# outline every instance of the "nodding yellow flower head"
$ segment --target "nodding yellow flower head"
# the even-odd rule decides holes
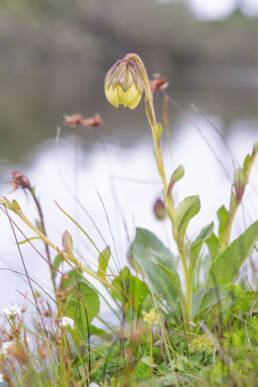
[[[131,60],[128,61],[124,59],[116,62],[111,68],[108,72],[105,79],[105,94],[107,99],[110,103],[116,107],[119,107],[120,104],[133,110],[139,103],[141,99],[144,85],[139,69],[136,63]]]

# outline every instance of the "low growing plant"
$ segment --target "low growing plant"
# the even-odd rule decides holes
[[[135,238],[129,249],[129,264],[119,272],[113,274],[109,264],[112,252],[108,246],[101,251],[84,228],[72,216],[59,206],[60,210],[74,223],[95,249],[98,259],[97,271],[78,259],[71,236],[66,230],[63,234],[61,247],[56,246],[47,234],[42,210],[35,189],[22,173],[13,173],[14,188],[22,188],[31,195],[39,214],[39,221],[35,225],[16,201],[1,197],[1,210],[8,217],[24,266],[25,274],[30,286],[36,310],[34,328],[28,328],[23,317],[25,311],[5,315],[5,325],[1,331],[2,348],[0,370],[6,383],[11,386],[97,386],[157,386],[202,385],[255,386],[255,377],[257,358],[257,291],[242,281],[236,282],[242,265],[252,253],[258,238],[258,220],[252,224],[240,235],[231,242],[231,229],[237,210],[241,204],[258,151],[258,140],[254,145],[251,153],[246,156],[242,166],[235,171],[228,208],[221,206],[217,212],[219,225],[216,233],[213,222],[202,228],[195,239],[190,240],[186,233],[191,219],[197,215],[201,206],[199,196],[188,196],[176,206],[174,198],[174,187],[184,176],[183,165],[178,166],[167,180],[161,145],[163,127],[156,119],[153,101],[153,91],[166,88],[166,80],[156,80],[151,83],[141,58],[135,54],[129,54],[112,66],[105,78],[105,93],[109,102],[117,107],[121,105],[133,109],[139,104],[144,91],[146,113],[153,137],[154,153],[163,188],[163,202],[159,200],[159,211],[162,203],[162,216],[168,215],[171,226],[171,237],[175,241],[177,250],[172,252],[149,230],[137,228]],[[42,240],[45,246],[45,256],[41,254],[49,266],[54,295],[46,295],[51,301],[45,301],[35,288],[37,284],[29,277],[21,252],[21,243],[28,243],[35,249],[33,242],[36,238]],[[105,302],[113,313],[114,323],[109,325],[100,314],[100,302]],[[35,234],[29,239],[14,221],[13,215],[18,216]],[[76,115],[76,120],[69,116],[69,126],[78,125],[84,122],[81,116]],[[17,232],[23,236],[23,242],[18,241]],[[184,279],[183,284],[179,276],[182,268]],[[102,323],[102,329],[95,324],[96,319]],[[55,252],[55,259],[51,259],[51,252]],[[29,335],[32,339],[31,345],[27,339]],[[62,266],[68,268],[64,274]],[[99,287],[94,286],[97,280]]]

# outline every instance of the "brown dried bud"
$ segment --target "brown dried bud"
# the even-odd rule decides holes
[[[16,171],[13,171],[11,174],[13,181],[12,179],[13,188],[12,192],[16,191],[18,188],[27,189],[31,190],[32,188],[29,179],[24,175],[20,172]]]
[[[159,220],[163,220],[166,216],[166,210],[165,205],[162,199],[157,199],[154,204],[153,210],[156,218]]]
[[[93,117],[87,118],[82,120],[81,125],[85,127],[94,127],[103,125],[104,122],[99,114],[95,114]]]
[[[64,118],[64,125],[72,127],[75,127],[81,124],[82,124],[83,118],[81,115],[82,114],[74,113],[76,114],[69,115],[65,115]]]
[[[38,348],[38,350],[40,357],[45,358],[49,356],[50,354],[49,350],[48,352],[47,350],[43,344]]]
[[[152,92],[158,91],[161,90],[165,90],[168,86],[169,84],[165,77],[160,78],[160,74],[154,74],[154,79],[150,81],[150,85]]]
[[[21,344],[17,343],[14,343],[8,347],[8,354],[12,356],[19,362],[23,364],[26,364],[29,358],[29,355],[25,350]]]

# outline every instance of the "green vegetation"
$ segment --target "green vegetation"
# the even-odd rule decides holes
[[[25,242],[34,248],[34,239],[41,239],[45,246],[45,256],[41,255],[49,264],[54,296],[36,291],[34,282],[25,271],[32,293],[35,311],[33,327],[25,321],[25,309],[14,308],[2,311],[6,322],[1,329],[0,370],[6,383],[10,386],[112,386],[214,386],[256,386],[258,374],[258,316],[256,283],[251,284],[247,278],[241,278],[240,271],[242,265],[252,254],[258,239],[258,221],[253,222],[232,242],[231,231],[236,213],[243,200],[244,194],[258,151],[258,141],[234,174],[229,204],[218,209],[218,231],[214,227],[213,221],[202,228],[195,239],[190,240],[187,231],[190,222],[198,213],[201,206],[199,196],[188,196],[175,205],[174,190],[184,175],[183,166],[179,166],[167,181],[161,146],[162,126],[156,120],[149,80],[143,63],[137,55],[131,53],[112,67],[106,78],[106,87],[112,102],[134,108],[139,101],[139,93],[145,92],[146,115],[153,135],[154,153],[163,186],[163,197],[166,213],[171,223],[171,238],[175,240],[176,249],[172,252],[149,230],[137,228],[134,241],[128,248],[128,264],[115,272],[111,264],[114,252],[107,246],[102,252],[83,226],[78,223],[70,214],[59,208],[92,245],[96,252],[96,267],[89,266],[86,259],[77,259],[80,255],[75,248],[70,234],[65,230],[62,237],[62,246],[57,246],[47,234],[43,214],[35,189],[24,175],[17,172],[13,173],[14,188],[23,188],[35,203],[39,214],[39,220],[35,225],[15,200],[11,201],[1,197],[1,209],[9,221],[18,245]],[[34,232],[34,236],[18,242],[16,231],[23,232],[16,223],[15,216]],[[102,302],[108,306],[112,318],[108,322],[99,311]],[[73,116],[66,118],[71,125]],[[56,256],[51,260],[53,251]]]

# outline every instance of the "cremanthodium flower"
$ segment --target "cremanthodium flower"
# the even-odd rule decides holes
[[[111,68],[108,72],[105,78],[105,94],[108,101],[115,107],[119,107],[120,104],[133,110],[140,102],[142,95],[144,85],[141,74],[137,65],[134,61],[130,60],[123,59],[116,62]]]

